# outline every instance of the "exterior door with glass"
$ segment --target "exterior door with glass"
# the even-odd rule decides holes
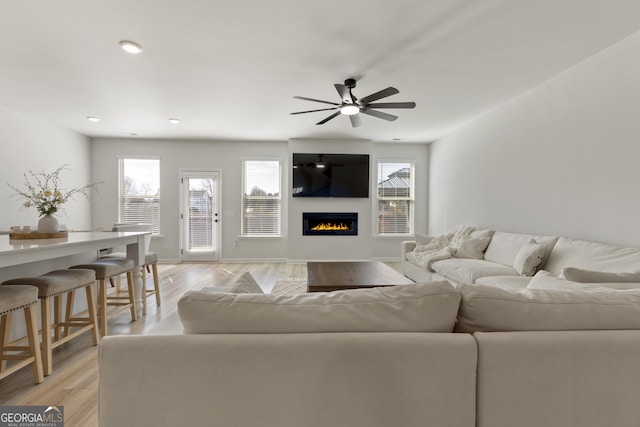
[[[182,233],[181,261],[220,261],[220,232],[221,222],[219,200],[220,202],[220,171],[183,171],[181,179],[182,191],[182,199],[180,216],[182,223]]]

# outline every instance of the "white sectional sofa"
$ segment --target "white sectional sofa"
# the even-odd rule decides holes
[[[100,347],[99,421],[101,427],[204,425],[220,427],[243,426],[368,427],[411,426],[466,427],[530,427],[551,426],[574,427],[636,427],[640,415],[640,290],[588,289],[559,290],[539,289],[505,289],[493,286],[452,284],[445,281],[402,286],[295,295],[277,295],[253,293],[187,292],[177,305],[184,328],[184,335],[104,337]]]
[[[630,280],[614,273],[640,272],[640,249],[618,247],[599,243],[552,236],[540,236],[494,231],[481,259],[461,258],[454,255],[450,258],[433,262],[429,269],[416,263],[416,241],[406,241],[401,243],[402,273],[416,282],[432,280],[447,280],[454,285],[467,284],[479,284],[510,288],[526,288],[534,273],[542,270],[559,277],[564,277],[563,271],[568,268],[611,273],[611,278],[602,278],[602,285],[617,288],[640,288],[640,274]],[[528,274],[519,274],[517,262],[521,250],[532,240],[544,246],[544,252],[538,265]],[[419,236],[424,244],[432,238],[428,236]],[[579,281],[594,281],[586,278],[586,272]]]

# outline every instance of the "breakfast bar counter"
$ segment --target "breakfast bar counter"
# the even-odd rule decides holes
[[[89,255],[96,259],[99,250],[120,246],[126,246],[128,258],[133,259],[136,267],[133,272],[135,299],[138,312],[142,313],[142,283],[141,262],[144,263],[145,240],[144,236],[150,232],[70,232],[67,237],[46,239],[10,239],[10,235],[0,235],[0,277],[2,270],[17,266],[49,261],[82,254]],[[59,265],[59,268],[66,268],[72,265]]]

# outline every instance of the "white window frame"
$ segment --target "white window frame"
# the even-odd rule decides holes
[[[249,158],[241,158],[241,175],[241,224],[241,237],[246,238],[278,238],[283,236],[283,198],[282,194],[283,184],[283,165],[282,159],[270,157],[253,157]],[[246,211],[245,204],[247,197],[245,194],[247,166],[247,162],[277,162],[278,166],[278,189],[277,196],[247,196],[256,199],[261,197],[273,200],[277,200],[278,212],[278,219],[277,230],[272,233],[248,233],[245,229],[245,219]]]
[[[413,235],[414,231],[415,203],[415,161],[403,159],[377,159],[375,162],[375,173],[376,179],[374,183],[373,212],[373,219],[374,235],[380,237],[403,237]],[[380,197],[378,186],[380,182],[384,181],[387,177],[380,176],[381,169],[381,165],[388,164],[404,164],[408,164],[410,169],[410,189],[408,197]],[[400,201],[408,201],[409,207],[408,228],[408,232],[404,233],[389,233],[381,232],[379,221],[381,213],[380,210],[380,202],[386,200],[391,201],[395,200]]]
[[[159,156],[135,156],[123,155],[118,157],[118,222],[146,222],[149,220],[139,221],[132,220],[124,217],[123,211],[125,198],[124,185],[124,164],[125,160],[157,160],[159,170],[158,175],[159,183],[161,180],[161,160]],[[137,195],[129,198],[153,199],[157,200],[157,212],[151,221],[154,225],[152,235],[160,235],[160,224],[161,198],[162,190],[159,186],[159,194],[155,195]]]

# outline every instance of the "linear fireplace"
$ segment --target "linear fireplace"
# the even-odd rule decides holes
[[[358,234],[358,213],[332,213],[303,212],[303,235],[307,236],[311,235],[350,236]]]

